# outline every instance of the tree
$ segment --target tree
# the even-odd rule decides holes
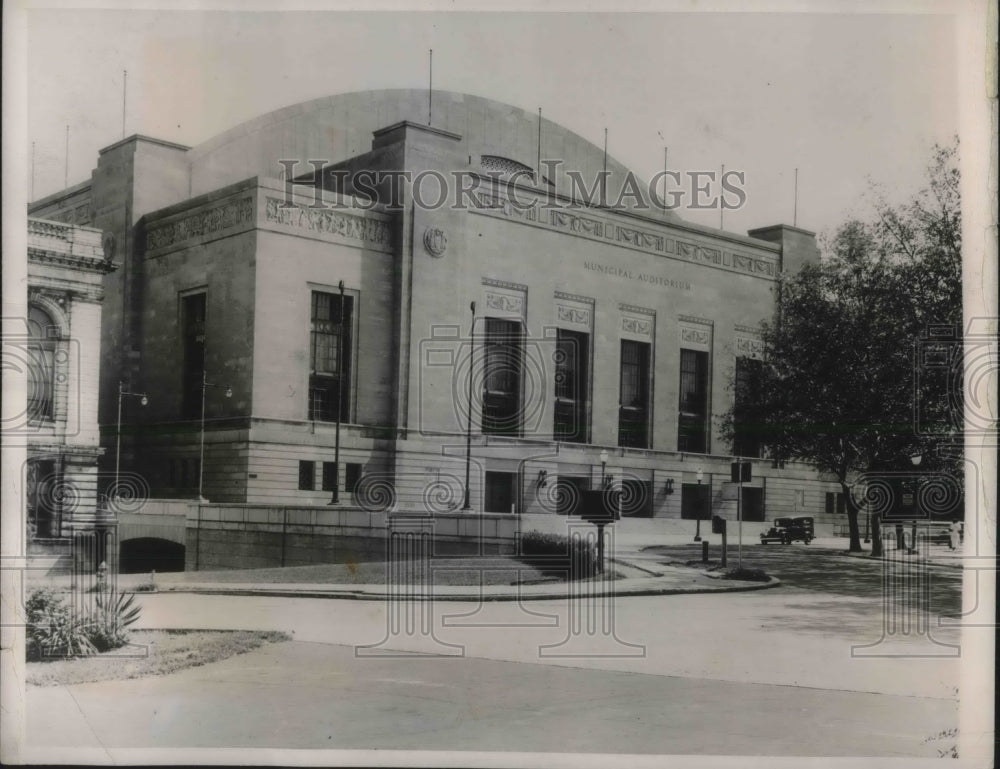
[[[956,387],[953,375],[920,376],[915,360],[930,327],[961,329],[961,251],[956,140],[950,147],[935,147],[925,187],[903,206],[892,206],[874,187],[871,219],[844,222],[824,245],[821,261],[779,281],[775,317],[762,325],[763,363],[754,374],[752,398],[741,392],[733,409],[722,417],[722,432],[735,443],[752,435],[764,442],[773,460],[804,460],[835,476],[844,493],[852,552],[861,550],[858,520],[859,506],[850,489],[858,474],[910,469],[909,457],[918,453],[928,458],[920,470],[938,469],[949,461],[939,448],[959,441],[948,418],[950,388]],[[932,433],[914,428],[917,400],[925,411],[936,414],[941,430]],[[881,542],[874,519],[873,555],[881,555]]]

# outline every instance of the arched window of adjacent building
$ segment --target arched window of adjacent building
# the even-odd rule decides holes
[[[58,336],[58,326],[50,315],[40,307],[31,304],[29,308],[28,324],[29,328],[28,361],[28,418],[33,421],[51,421],[54,417],[55,379],[55,359]]]

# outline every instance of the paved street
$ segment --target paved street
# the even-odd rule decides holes
[[[799,755],[917,755],[929,753],[910,732],[923,725],[953,722],[955,705],[940,700],[717,681],[471,659],[381,658],[357,661],[349,647],[317,643],[293,642],[272,646],[201,669],[191,669],[164,678],[72,687],[72,696],[94,730],[90,746],[153,747],[364,748],[378,747],[387,749]],[[68,695],[60,690],[34,690],[32,704],[43,710],[48,702]],[[55,745],[76,743],[84,728],[50,736]],[[35,718],[31,727],[39,729],[43,718]]]
[[[778,544],[750,544],[743,547],[743,565],[764,569],[768,573],[780,578],[786,591],[815,592],[881,600],[883,569],[887,568],[887,563],[868,557],[850,557],[844,554],[843,547],[837,550],[799,543],[786,546]],[[953,615],[961,611],[961,571],[956,568],[931,564],[927,569],[931,611],[936,614]],[[641,562],[682,562],[700,558],[700,544],[688,543],[658,546],[641,551]],[[730,545],[729,565],[736,565],[736,548]],[[711,557],[716,560],[719,556],[719,548],[714,546]]]
[[[65,721],[60,740],[105,749],[147,746],[360,747],[550,751],[807,755],[935,755],[941,743],[924,743],[926,737],[957,724],[958,659],[953,654],[958,632],[932,624],[928,634],[884,626],[878,565],[811,547],[748,550],[787,582],[764,592],[616,598],[613,607],[614,634],[601,632],[600,602],[435,602],[396,607],[387,602],[175,594],[142,595],[144,627],[283,629],[296,639],[214,665],[136,681],[29,690],[29,740],[40,742],[56,738],[46,721],[58,712]],[[378,646],[369,657],[354,654],[357,644]],[[457,656],[438,658],[399,655],[408,651]],[[958,570],[941,574],[942,586],[956,581]],[[434,633],[421,632],[421,619],[428,618]],[[394,616],[399,632],[389,633]]]

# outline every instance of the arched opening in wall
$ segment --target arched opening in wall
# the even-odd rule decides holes
[[[28,384],[28,418],[31,423],[50,422],[54,420],[55,387],[55,365],[57,341],[60,337],[59,327],[50,314],[37,305],[30,304],[28,315],[28,325],[29,333],[27,374]]]
[[[121,543],[119,567],[121,573],[146,573],[154,570],[158,572],[172,572],[185,571],[185,546],[165,539],[149,537],[125,540]]]

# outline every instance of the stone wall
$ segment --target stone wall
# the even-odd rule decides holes
[[[246,569],[330,563],[342,563],[383,560],[387,553],[389,529],[386,514],[350,508],[234,505],[203,505],[187,520],[186,571],[201,571],[216,569]],[[515,552],[517,521],[513,516],[475,515],[440,515],[430,519],[435,555],[484,555]],[[399,519],[412,520],[413,516],[399,515]]]

